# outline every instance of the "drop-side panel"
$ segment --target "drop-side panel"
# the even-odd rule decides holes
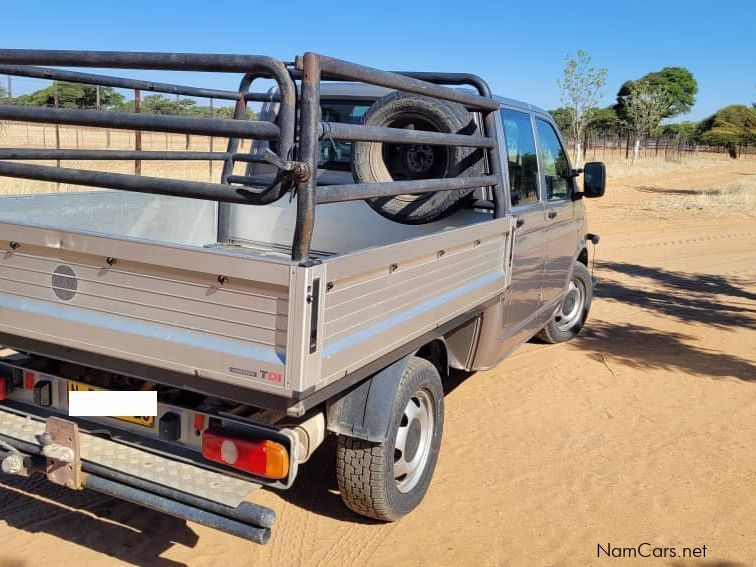
[[[159,250],[150,249],[148,244],[84,235],[71,239],[79,250],[70,249],[62,232],[40,229],[35,239],[34,229],[25,228],[18,240],[9,240],[0,222],[0,332],[69,347],[268,392],[283,394],[286,388],[285,366],[291,266],[208,250],[156,245]],[[206,267],[216,267],[219,259],[224,270],[207,273]],[[264,282],[246,278],[245,274],[264,276]],[[169,259],[170,267],[159,261],[164,254]],[[151,254],[139,254],[145,245]],[[140,261],[146,255],[150,262]]]
[[[316,387],[321,387],[366,364],[502,293],[506,287],[511,245],[511,219],[504,218],[439,233],[391,245],[328,259],[324,262],[328,282],[324,300],[321,381]]]

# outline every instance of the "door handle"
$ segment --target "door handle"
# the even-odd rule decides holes
[[[549,219],[553,219],[556,218],[558,213],[557,212],[552,210],[548,212],[548,217]]]
[[[518,218],[520,217],[516,218],[516,228],[520,228],[525,225],[525,220],[522,218]]]

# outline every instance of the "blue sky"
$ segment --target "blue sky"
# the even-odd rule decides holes
[[[756,0],[688,1],[581,2],[540,0],[533,2],[451,2],[422,0],[354,2],[309,1],[247,2],[217,0],[164,2],[136,0],[85,3],[3,0],[0,5],[1,24],[0,47],[17,48],[185,51],[266,54],[290,61],[296,54],[310,50],[387,69],[464,71],[482,74],[497,93],[554,109],[560,102],[557,84],[566,54],[581,48],[592,54],[595,65],[609,69],[602,103],[611,103],[621,82],[667,66],[684,66],[692,71],[699,84],[697,103],[688,119],[702,119],[726,104],[756,102]],[[231,77],[217,77],[217,86],[231,86]],[[28,90],[35,85],[19,81],[17,91]]]

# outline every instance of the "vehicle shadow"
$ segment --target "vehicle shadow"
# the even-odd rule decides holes
[[[701,195],[714,192],[710,189],[677,189],[667,188],[650,185],[635,185],[630,188],[646,193],[669,195],[673,195],[692,196]]]
[[[448,396],[469,378],[475,374],[475,372],[454,369],[450,369],[449,375],[443,381],[444,396]]]
[[[633,324],[613,324],[593,321],[570,344],[585,350],[594,351],[588,356],[606,365],[607,359],[628,367],[639,369],[670,369],[682,371],[692,375],[716,378],[734,377],[744,381],[756,381],[756,366],[751,361],[737,356],[692,345],[687,342],[693,338],[684,334],[667,331],[661,331],[644,326]]]
[[[735,328],[756,329],[756,294],[746,288],[754,286],[754,282],[742,277],[728,277],[706,274],[690,274],[620,262],[602,262],[597,266],[603,272],[609,271],[639,279],[636,286],[601,277],[595,292],[596,297],[627,303],[660,315],[668,316],[684,322],[697,322],[724,329]],[[649,289],[649,282],[654,286]]]
[[[0,521],[11,527],[34,534],[45,533],[130,564],[142,566],[177,567],[186,564],[159,557],[176,543],[193,548],[198,540],[197,534],[182,520],[87,490],[74,491],[50,485],[42,476],[26,478],[4,476],[0,485]],[[0,567],[24,565],[24,560],[5,548],[0,554]],[[57,564],[61,556],[47,558],[53,564]]]
[[[669,564],[672,567],[747,567],[746,563],[724,560],[704,561],[693,561],[689,560],[683,561],[674,561]]]
[[[300,464],[295,484],[288,490],[284,490],[277,493],[281,498],[295,506],[321,516],[352,523],[367,524],[378,524],[383,523],[357,514],[349,510],[341,499],[336,476],[336,462],[337,440],[336,436],[329,436],[324,443],[320,446],[306,463]]]

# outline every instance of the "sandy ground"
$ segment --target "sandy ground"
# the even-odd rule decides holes
[[[435,478],[425,502],[407,518],[390,525],[366,522],[343,509],[337,492],[332,454],[326,446],[303,469],[294,491],[260,493],[254,499],[277,510],[280,517],[270,545],[262,546],[91,493],[75,494],[40,483],[3,479],[0,483],[0,567],[16,567],[66,563],[73,565],[426,565],[705,565],[728,567],[756,564],[756,448],[756,218],[738,215],[715,218],[682,212],[624,215],[637,204],[756,177],[756,162],[719,163],[612,180],[606,199],[589,203],[592,230],[602,235],[595,271],[600,281],[590,321],[583,334],[572,343],[553,346],[527,344],[492,371],[457,377],[448,385],[445,437]],[[675,559],[597,559],[597,544],[628,547],[645,543],[677,550]],[[681,559],[683,549],[706,545],[706,559]]]

